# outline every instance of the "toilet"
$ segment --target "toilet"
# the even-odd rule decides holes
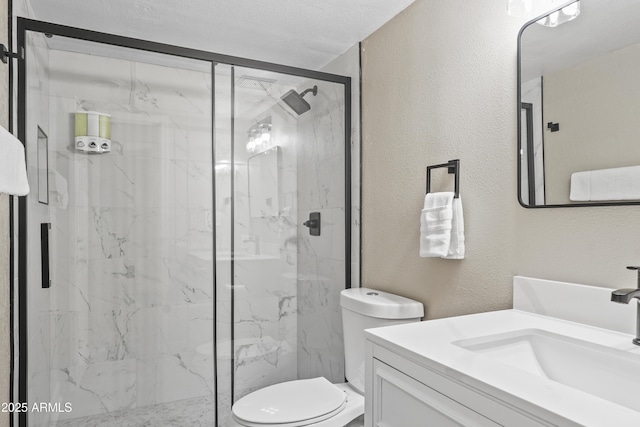
[[[365,329],[419,321],[424,314],[423,305],[417,301],[384,292],[366,288],[353,288],[342,290],[340,299],[343,321],[346,383],[334,384],[322,377],[289,381],[269,386],[251,393],[238,400],[233,406],[229,427],[297,427],[302,426],[325,427],[342,427],[364,413],[365,337],[364,333]]]

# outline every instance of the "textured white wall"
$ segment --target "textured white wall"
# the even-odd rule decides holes
[[[515,272],[515,238],[517,201],[516,192],[516,38],[520,22],[506,15],[506,3],[495,0],[491,2],[476,0],[429,1],[419,0],[365,41],[362,54],[363,98],[363,285],[416,298],[427,305],[427,319],[510,307],[511,300],[511,278]],[[460,189],[465,213],[467,252],[465,260],[422,259],[418,257],[419,215],[424,199],[426,166],[444,162],[454,158],[461,159]],[[434,175],[433,191],[444,191],[453,188],[449,178],[439,186]]]
[[[637,219],[640,207],[585,208],[528,210],[518,206],[516,176],[516,38],[522,22],[506,15],[506,2],[499,0],[419,0],[367,39],[363,45],[363,250],[363,285],[393,292],[418,299],[427,305],[427,319],[511,307],[511,276],[518,274],[611,287],[635,285],[635,278],[623,268],[627,264],[640,263],[640,223]],[[461,261],[418,258],[419,214],[424,195],[425,166],[451,159],[461,158],[461,192],[465,211],[467,258]],[[444,186],[435,185],[434,190],[450,189],[450,181]]]
[[[544,123],[550,121],[560,123],[560,130],[556,132],[545,131],[545,158],[547,203],[564,204],[569,203],[570,179],[571,174],[579,171],[640,165],[640,145],[637,138],[640,133],[640,106],[638,99],[640,88],[637,71],[640,66],[640,44],[635,44],[584,62],[572,67],[544,76]]]

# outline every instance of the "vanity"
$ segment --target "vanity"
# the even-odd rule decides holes
[[[463,316],[368,330],[367,335],[365,426],[427,427],[470,426],[640,426],[640,401],[637,396],[640,385],[640,347],[631,342],[635,332],[636,304],[624,305],[610,302],[611,289],[520,277],[514,277],[514,309]]]
[[[512,309],[367,330],[365,373],[365,427],[411,427],[492,426],[525,427],[541,426],[640,427],[640,346],[633,343],[634,336],[640,344],[640,319],[637,315],[638,289],[618,289],[612,301],[612,289],[515,276]],[[546,19],[535,18],[523,27],[518,38],[518,200],[524,208],[586,207],[640,205],[640,144],[636,144],[640,130],[637,75],[640,58],[640,32],[636,21],[640,13],[640,2],[634,0],[565,2]],[[578,18],[560,25],[548,25],[567,9],[583,8]]]

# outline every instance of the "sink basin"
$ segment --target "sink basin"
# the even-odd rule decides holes
[[[452,344],[504,364],[582,391],[640,412],[640,401],[637,397],[638,386],[640,382],[640,355],[554,333],[539,329],[522,329],[509,332],[465,339],[452,342]]]

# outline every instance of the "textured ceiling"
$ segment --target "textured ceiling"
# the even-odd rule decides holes
[[[311,69],[319,69],[373,32],[414,1],[411,0],[160,0],[30,0],[35,19],[115,34],[271,62]]]

